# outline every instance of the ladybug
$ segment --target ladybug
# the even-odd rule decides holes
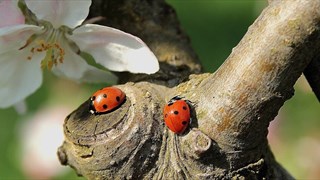
[[[165,106],[163,112],[164,120],[167,127],[172,131],[177,134],[181,134],[185,131],[188,126],[190,122],[190,108],[191,102],[187,100],[183,100],[180,96],[174,96]]]
[[[97,114],[109,112],[115,109],[121,105],[125,100],[126,96],[125,93],[118,88],[114,87],[106,87],[104,88],[99,90],[94,93],[90,98],[90,112],[93,114]]]

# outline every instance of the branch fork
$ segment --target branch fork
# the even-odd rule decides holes
[[[91,7],[99,10],[93,11],[92,16],[106,16],[108,20],[105,24],[109,23],[141,37],[155,53],[159,59],[161,70],[152,76],[120,74],[124,81],[132,82],[116,86],[126,93],[127,100],[122,106],[113,112],[96,116],[88,113],[89,99],[67,117],[64,124],[65,141],[58,151],[58,155],[62,164],[72,166],[77,173],[89,179],[239,179],[243,178],[254,179],[293,179],[290,175],[276,162],[268,146],[267,136],[269,124],[274,118],[285,101],[292,97],[294,92],[293,85],[313,59],[317,59],[320,47],[320,1],[270,1],[270,5],[263,11],[231,54],[220,68],[213,74],[201,73],[200,64],[190,45],[190,41],[181,29],[174,11],[163,1],[129,0],[124,2],[98,1]],[[177,135],[166,129],[161,112],[167,100],[176,95],[181,95],[195,104],[192,110],[193,121],[185,134]],[[170,57],[177,57],[183,68],[175,68]],[[140,11],[134,11],[131,4],[139,4]],[[126,18],[120,19],[107,13],[116,13]],[[162,35],[155,37],[155,32]],[[158,13],[162,18],[154,16]],[[142,34],[141,29],[145,30]]]

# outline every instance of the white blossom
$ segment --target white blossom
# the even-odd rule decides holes
[[[40,87],[42,83],[42,70],[47,69],[59,76],[65,77],[80,82],[105,82],[114,83],[118,79],[113,74],[106,70],[119,71],[128,71],[132,73],[144,73],[149,74],[157,72],[159,68],[157,59],[144,42],[137,37],[114,28],[92,24],[81,25],[89,13],[89,8],[91,4],[91,0],[47,0],[43,1],[29,0],[25,0],[25,4],[20,1],[20,7],[25,7],[24,12],[19,9],[17,0],[1,0],[0,5],[0,101],[0,108],[4,108],[9,107],[22,101]],[[107,69],[99,69],[91,65],[83,58],[83,54],[88,54],[92,56],[95,62]]]

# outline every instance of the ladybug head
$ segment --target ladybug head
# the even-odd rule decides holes
[[[97,112],[94,106],[94,96],[92,97],[90,97],[89,110],[90,113],[92,114],[96,114]]]
[[[175,96],[169,100],[169,102],[167,104],[168,106],[172,105],[175,101],[180,100],[183,98],[178,95],[176,96]]]

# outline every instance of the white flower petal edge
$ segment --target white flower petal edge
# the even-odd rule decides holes
[[[25,100],[21,101],[15,104],[14,107],[14,108],[18,114],[22,115],[26,114],[27,110],[27,105],[25,101],[23,101]]]
[[[84,73],[82,79],[81,77],[81,81],[91,83],[101,83],[116,84],[118,80],[118,77],[110,72],[105,70],[102,70],[92,66],[88,65],[87,69]]]
[[[18,0],[2,0],[4,1],[0,1],[0,15],[1,19],[0,24],[0,28],[2,27],[16,25],[25,23],[25,19],[22,13],[18,7],[17,4],[18,4]]]
[[[28,53],[30,49],[26,49],[20,50],[14,50],[4,53],[0,54],[0,103],[0,108],[6,108],[18,103],[23,100],[28,96],[33,93],[41,86],[42,80],[42,71],[40,67],[40,62],[46,54],[42,53],[39,53],[34,56],[32,61],[29,61],[23,58],[24,54]]]
[[[73,51],[71,49],[68,44],[61,44],[63,49],[65,50],[65,53],[64,62],[52,67],[52,72],[59,76],[64,77],[80,82],[103,82],[116,83],[117,79],[117,77],[111,73],[106,71],[101,70],[92,66],[88,65],[86,61],[80,56]]]
[[[67,36],[77,44],[82,51],[89,53],[93,56],[96,62],[111,70],[118,71],[128,71],[134,73],[142,73],[151,74],[156,72],[159,70],[159,66],[157,58],[155,56],[142,40],[137,37],[114,28],[103,26],[90,24],[86,24],[74,30],[72,35]]]
[[[40,19],[48,21],[52,24],[54,28],[58,28],[62,25],[65,25],[71,28],[75,28],[77,26],[81,24],[88,15],[89,11],[89,8],[91,4],[91,0],[41,0],[41,2],[40,2],[36,0],[25,0],[27,7],[36,15],[38,19]]]
[[[17,49],[23,47],[26,43],[28,38],[32,35],[37,33],[41,33],[43,30],[42,28],[37,26],[31,25],[23,25],[25,24],[21,25],[11,26],[0,28],[0,54],[4,52],[8,51],[12,49],[19,50]]]

